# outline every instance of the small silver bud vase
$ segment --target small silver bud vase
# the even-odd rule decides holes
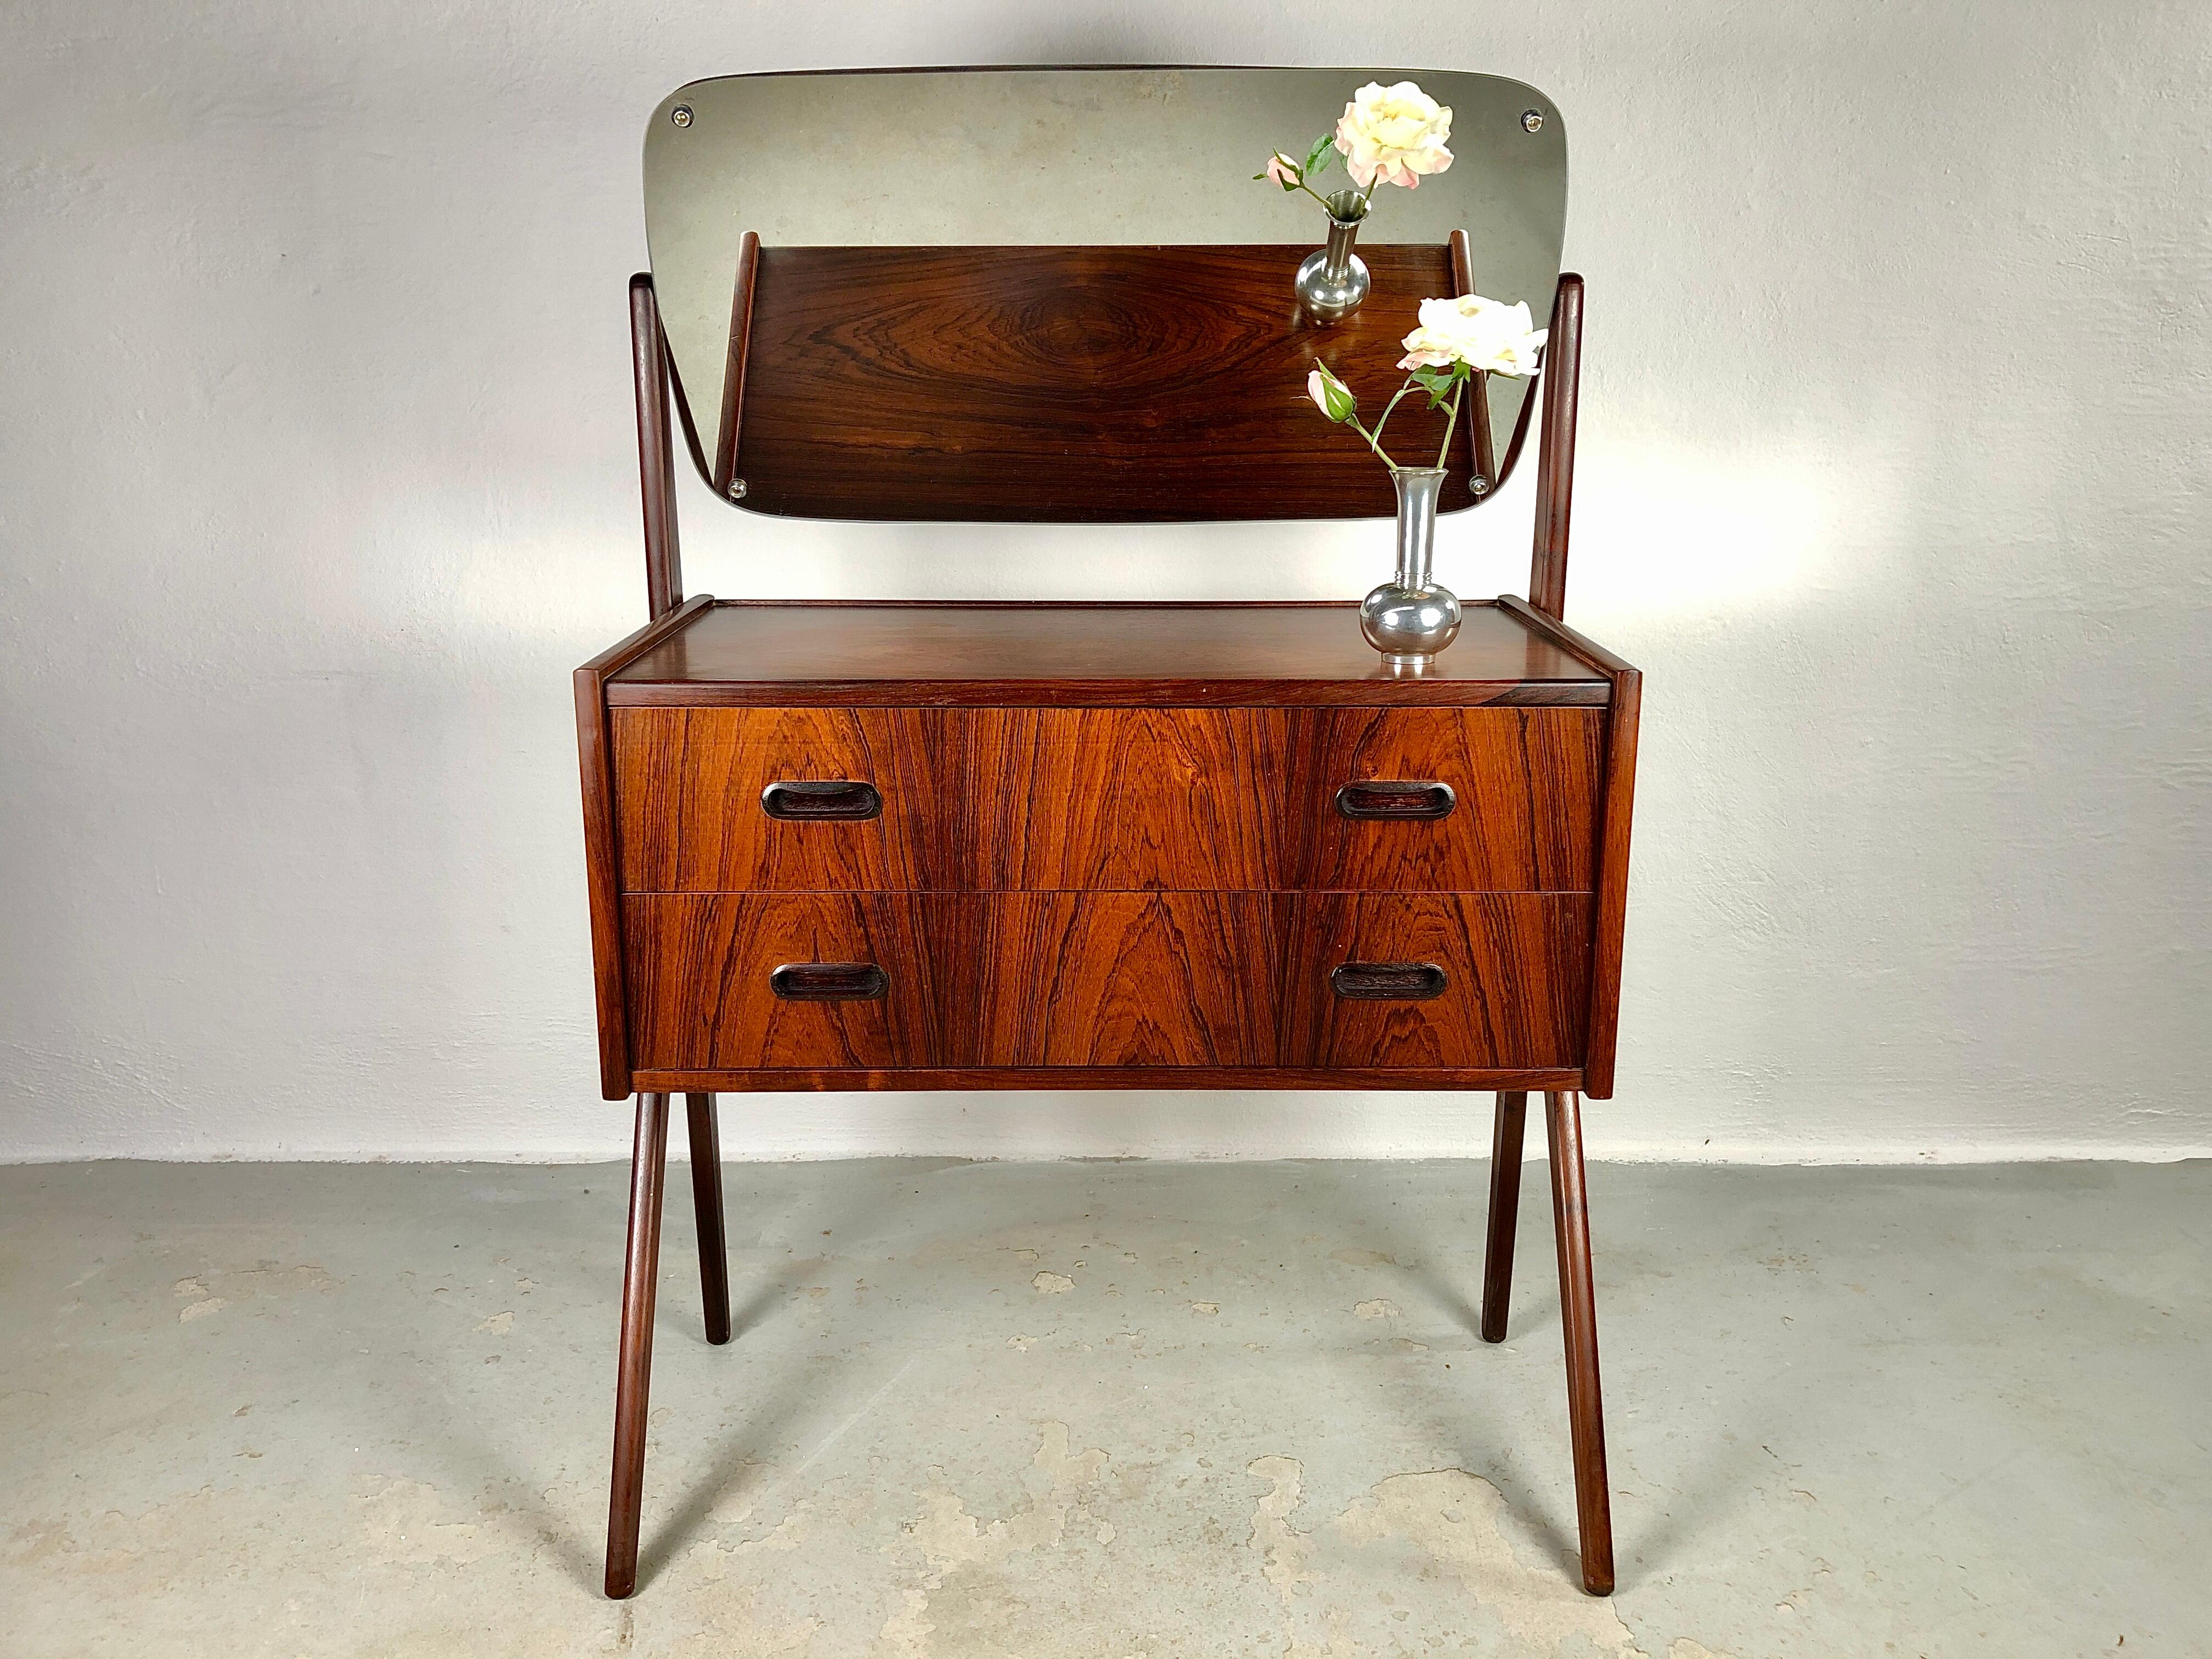
[[[1325,325],[1338,322],[1358,309],[1370,293],[1370,276],[1367,267],[1353,251],[1357,233],[1367,210],[1356,191],[1344,189],[1327,198],[1330,216],[1326,246],[1307,257],[1297,270],[1293,286],[1301,306],[1315,321]]]
[[[1393,580],[1373,589],[1360,606],[1360,625],[1365,639],[1383,656],[1385,666],[1395,672],[1419,672],[1455,638],[1462,622],[1458,598],[1432,580],[1433,539],[1439,495],[1445,476],[1443,468],[1393,468],[1391,473],[1397,494],[1396,569]]]

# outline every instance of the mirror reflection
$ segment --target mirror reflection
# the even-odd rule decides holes
[[[1279,418],[1307,394],[1304,368],[1372,337],[1350,365],[1387,397],[1397,346],[1420,298],[1471,292],[1547,319],[1559,265],[1567,183],[1564,124],[1547,97],[1503,77],[1419,70],[1127,69],[938,70],[746,76],[696,82],[669,95],[653,114],[645,144],[645,205],[654,285],[696,455],[719,494],[751,509],[823,517],[884,517],[852,489],[798,487],[790,479],[808,459],[771,423],[805,417],[832,435],[848,411],[827,399],[783,410],[752,369],[730,375],[752,307],[739,276],[750,232],[763,253],[753,270],[856,274],[832,249],[969,249],[985,269],[1000,250],[1237,248],[1238,281],[1259,285],[1249,327],[1280,336],[1284,349],[1262,352]],[[835,325],[786,300],[775,315],[823,353],[860,353],[899,325],[894,289],[850,282]],[[1071,362],[1091,365],[1099,331],[1129,311],[1090,315],[1077,302],[1101,276],[1085,255],[1042,256],[1072,294],[1068,306],[1032,306],[1008,325],[1068,332]],[[1101,517],[1360,515],[1389,511],[1387,485],[1346,492],[1341,505],[1290,496],[1281,512],[1105,510]],[[1492,374],[1480,399],[1498,464],[1483,489],[1493,492],[1531,380]],[[1000,517],[956,489],[930,517]],[[1176,422],[1116,405],[1125,426],[1169,434]],[[1464,273],[1446,259],[1455,232],[1465,232]],[[1316,450],[1337,447],[1337,435],[1319,428],[1303,434]],[[844,450],[863,466],[870,432]],[[1140,337],[1118,343],[1139,357],[1153,346]],[[1462,488],[1445,511],[1481,499]],[[951,353],[927,372],[957,373]]]

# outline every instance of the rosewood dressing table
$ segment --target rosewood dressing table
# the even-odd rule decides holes
[[[1578,1112],[1612,1091],[1640,677],[1563,623],[1583,284],[1557,268],[1565,207],[1565,139],[1550,102],[1519,82],[1430,71],[1118,70],[744,76],[686,86],[656,110],[647,145],[647,216],[655,270],[630,286],[650,622],[575,674],[603,1092],[637,1104],[605,1588],[634,1589],[670,1102],[685,1096],[709,1341],[731,1338],[714,1096],[757,1090],[1171,1088],[1482,1089],[1497,1092],[1481,1335],[1504,1335],[1528,1094],[1540,1091],[1547,1125],[1584,1587],[1605,1594],[1613,1575]],[[1314,358],[1356,386],[1386,388],[1419,299],[1477,291],[1550,311],[1541,378],[1482,386],[1456,446],[1446,511],[1481,505],[1535,446],[1537,506],[1529,595],[1468,606],[1460,637],[1425,669],[1392,672],[1359,635],[1353,603],[733,602],[682,594],[674,487],[679,441],[718,495],[754,513],[841,520],[1121,523],[1389,516],[1389,480],[1304,399]],[[1413,77],[1455,109],[1453,170],[1379,204],[1364,247],[1373,292],[1351,318],[1324,329],[1301,317],[1288,285],[1315,223],[1243,179],[1273,137],[1324,127],[1361,82]],[[911,169],[811,204],[745,159],[750,132],[805,137],[807,125]],[[1088,168],[1146,172],[1167,208],[1138,216],[1074,187]],[[1009,161],[970,127],[978,109],[1040,141]],[[1441,441],[1439,416],[1407,417],[1408,441]]]

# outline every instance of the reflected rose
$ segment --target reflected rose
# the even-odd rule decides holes
[[[1387,88],[1375,82],[1360,88],[1346,107],[1336,131],[1335,148],[1346,157],[1347,168],[1357,185],[1365,190],[1379,180],[1408,188],[1417,188],[1420,176],[1441,173],[1449,167],[1453,158],[1447,146],[1452,117],[1450,109],[1440,105],[1408,80]]]

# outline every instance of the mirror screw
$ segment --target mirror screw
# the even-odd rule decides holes
[[[1521,123],[1526,131],[1533,134],[1541,130],[1545,118],[1540,111],[1532,109],[1523,112],[1521,118]]]
[[[688,105],[678,105],[672,110],[670,118],[673,125],[679,128],[685,128],[691,125],[694,116],[693,109]]]

